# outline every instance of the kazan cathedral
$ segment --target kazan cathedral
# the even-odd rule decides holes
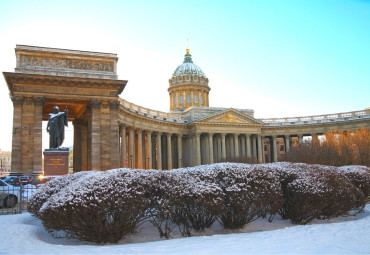
[[[341,113],[334,113],[325,115],[270,119],[254,119],[254,111],[249,109],[217,108],[209,106],[209,79],[199,66],[194,63],[188,48],[183,61],[170,76],[168,89],[170,106],[170,112],[162,112],[136,105],[119,97],[127,84],[127,80],[119,80],[116,73],[118,58],[115,54],[19,45],[15,47],[16,63],[15,72],[3,72],[10,94],[13,104],[13,125],[12,170],[28,174],[42,171],[42,121],[48,121],[48,114],[57,106],[61,109],[68,107],[68,119],[74,125],[73,165],[74,172],[89,170],[104,170],[122,167],[145,169],[170,169],[229,161],[262,163],[267,162],[275,162],[295,145],[303,142],[305,137],[314,138],[330,130],[352,130],[364,127],[370,128],[370,109]]]

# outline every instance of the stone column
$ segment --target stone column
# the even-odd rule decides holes
[[[82,141],[83,133],[82,135],[83,129],[82,131],[83,124],[83,120],[81,119],[75,119],[73,122],[74,129],[74,133],[73,152],[73,171],[76,172],[82,171]]]
[[[142,131],[141,129],[137,129],[137,156],[136,154],[137,160],[137,168],[139,169],[143,169],[143,164],[142,166],[143,161],[143,157],[142,142]]]
[[[304,135],[300,134],[298,136],[298,143],[301,144],[303,143],[303,136]]]
[[[128,164],[130,168],[135,168],[135,143],[134,145],[135,139],[135,133],[134,127],[130,127],[129,132],[129,155],[128,153],[129,160]]]
[[[168,170],[172,169],[172,153],[171,134],[167,134],[167,166]]]
[[[257,145],[258,149],[257,147],[258,153],[257,151],[258,155],[258,163],[263,163],[263,159],[262,152],[263,152],[262,145],[262,139],[261,135],[258,135],[257,138]]]
[[[195,137],[196,153],[196,165],[201,165],[201,157],[200,142],[200,133],[195,133]]]
[[[226,143],[225,138],[226,140],[226,135],[225,133],[221,133],[221,137],[222,149],[222,161],[225,161],[226,159]]]
[[[273,157],[273,162],[277,162],[278,161],[277,150],[277,143],[276,138],[277,138],[276,136],[272,136],[272,141]]]
[[[109,101],[110,115],[110,164],[110,168],[112,169],[119,168],[120,166],[120,155],[119,150],[120,152],[119,133],[118,112],[119,107],[120,105],[119,101],[111,101],[110,103]]]
[[[250,134],[246,134],[246,155],[249,160],[250,160],[252,156],[251,141],[251,136]]]
[[[127,167],[128,165],[128,161],[126,166],[126,162],[127,159],[126,154],[126,128],[122,123],[120,126],[120,130],[121,140],[120,149],[121,167]]]
[[[158,170],[161,170],[162,168],[162,161],[161,144],[161,133],[157,133],[156,141],[157,149],[157,166]]]
[[[44,103],[44,98],[42,97],[33,97],[32,100],[33,100],[34,108],[34,128],[33,126],[34,135],[33,140],[34,138],[33,145],[33,174],[42,174],[42,115]]]
[[[234,156],[237,160],[239,157],[239,141],[238,134],[234,134],[233,137],[234,135],[234,154],[235,154]]]
[[[222,156],[222,148],[221,135],[218,135],[217,140],[217,162],[221,162]]]
[[[12,145],[11,166],[11,172],[14,173],[21,173],[21,164],[22,152],[21,148],[22,142],[22,107],[24,99],[25,98],[21,97],[16,96],[18,97],[13,97],[11,98],[13,103],[13,120],[12,141]]]
[[[209,164],[213,164],[214,163],[214,159],[213,144],[213,133],[210,133],[208,134],[209,138]]]
[[[183,167],[183,160],[182,145],[182,134],[178,134],[177,136],[178,142],[178,166],[179,168]]]
[[[257,150],[257,135],[253,135],[252,138],[252,156],[253,160],[258,161]]]
[[[91,120],[90,125],[91,139],[91,145],[90,149],[91,159],[90,157],[91,162],[90,169],[93,170],[101,170],[101,139],[100,135],[101,129],[100,125],[101,119],[101,101],[97,100],[91,100],[90,104],[91,110]]]
[[[146,131],[146,156],[145,161],[148,162],[144,165],[146,165],[146,169],[152,169],[152,143],[151,136],[152,132],[150,131]]]
[[[286,153],[290,152],[290,136],[288,135],[283,136],[285,137],[285,151]]]
[[[245,139],[242,135],[241,144],[241,156],[244,158],[246,158],[246,148]]]

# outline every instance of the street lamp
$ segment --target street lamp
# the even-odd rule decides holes
[[[133,167],[133,155],[130,155],[131,167],[132,169]]]

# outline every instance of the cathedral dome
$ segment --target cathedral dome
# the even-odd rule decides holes
[[[195,106],[204,107],[209,107],[209,101],[208,97],[210,89],[208,85],[209,80],[208,79],[200,67],[193,63],[190,52],[187,48],[183,63],[176,68],[172,75],[171,79],[169,79],[169,86],[168,90],[170,98],[170,110],[183,110],[189,107]]]
[[[193,63],[191,55],[189,50],[187,49],[184,59],[183,64],[179,65],[176,69],[172,75],[172,77],[183,76],[187,74],[193,75],[197,75],[197,76],[206,78],[206,76],[199,66]]]

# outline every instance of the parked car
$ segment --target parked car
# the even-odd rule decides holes
[[[3,181],[4,181],[9,184],[15,186],[20,186],[22,182],[21,183],[20,177],[16,176],[10,176],[6,177]]]
[[[23,175],[25,176],[21,176],[19,177],[22,184],[22,185],[33,184],[32,181],[33,183],[32,177],[30,176]]]
[[[20,188],[12,185],[2,180],[0,180],[0,207],[5,208],[12,208],[18,203],[20,195]]]

